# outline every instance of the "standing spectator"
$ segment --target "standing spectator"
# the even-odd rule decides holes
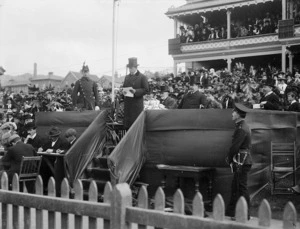
[[[99,99],[99,95],[96,82],[92,81],[88,76],[89,74],[89,70],[88,66],[84,64],[81,71],[82,75],[81,79],[77,80],[74,87],[72,94],[73,105],[75,110],[79,109],[80,110],[99,110],[99,106],[100,102]]]
[[[180,42],[182,43],[186,43],[187,33],[186,35],[187,32],[185,28],[183,27],[185,26],[180,26]]]
[[[249,127],[245,121],[246,114],[246,110],[244,106],[240,104],[235,104],[235,107],[232,113],[232,119],[235,123],[235,129],[232,140],[232,143],[226,159],[227,163],[230,165],[231,169],[234,174],[231,187],[231,196],[229,204],[226,210],[226,215],[232,217],[232,220],[235,220],[235,216],[236,214],[235,209],[238,199],[242,196],[244,197],[248,205],[248,219],[250,219],[250,198],[247,185],[248,175],[252,165],[251,150],[251,133]]]
[[[187,36],[186,43],[189,43],[194,41],[194,35],[195,37],[194,33],[193,28],[192,26],[188,26],[187,29],[186,38]]]
[[[201,33],[201,27],[200,29],[199,24],[196,24],[194,28],[194,42],[199,42],[200,41]]]
[[[130,74],[126,76],[124,81],[123,88],[128,88],[130,92],[130,95],[126,90],[122,90],[125,97],[124,100],[124,126],[127,130],[131,126],[142,111],[143,111],[144,107],[144,101],[143,96],[149,92],[149,87],[147,77],[139,72],[137,68],[138,67],[137,58],[129,58],[129,62],[127,66],[129,69]]]
[[[180,103],[178,107],[180,109],[197,109],[206,108],[207,102],[206,96],[202,93],[200,93],[199,89],[198,84],[194,83],[195,84],[191,85],[191,90],[186,93]]]

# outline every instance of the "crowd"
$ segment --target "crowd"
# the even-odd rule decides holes
[[[231,27],[231,37],[233,38],[258,35],[261,34],[278,33],[278,20],[280,20],[280,15],[276,14],[271,14],[267,11],[264,17],[248,17],[245,21],[239,20],[232,20]],[[205,18],[194,25],[180,26],[180,33],[179,35],[181,43],[199,42],[204,41],[210,40],[227,39],[227,24],[213,25]]]

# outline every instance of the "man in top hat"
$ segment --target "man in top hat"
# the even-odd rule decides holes
[[[167,109],[176,109],[177,107],[177,101],[173,98],[169,96],[169,89],[165,86],[161,92],[161,104]]]
[[[6,154],[1,158],[0,162],[6,169],[5,169],[8,175],[10,181],[11,181],[14,174],[19,172],[22,159],[23,156],[27,157],[30,156],[35,156],[36,152],[32,146],[24,143],[21,140],[20,136],[16,134],[14,134],[9,137],[9,142],[12,146],[8,148],[8,150]]]
[[[248,205],[248,218],[250,218],[249,207],[250,209],[250,198],[247,185],[248,175],[252,165],[252,158],[250,153],[251,147],[251,133],[249,128],[245,121],[246,113],[250,110],[241,104],[236,103],[232,113],[232,119],[235,123],[235,128],[232,139],[232,143],[229,151],[226,158],[226,162],[230,165],[231,169],[234,174],[231,187],[231,196],[229,204],[226,210],[226,215],[230,216],[234,220],[235,215],[235,211],[236,203],[242,195],[246,200]]]
[[[274,85],[270,82],[265,82],[267,83],[263,84],[263,94],[264,94],[260,101],[260,106],[262,109],[269,110],[280,110],[281,106],[281,103],[279,98],[273,91]]]
[[[75,110],[99,110],[99,106],[100,102],[98,90],[96,82],[93,81],[88,77],[89,73],[89,68],[88,66],[84,64],[81,71],[82,75],[81,79],[77,80],[74,87],[72,94],[72,99],[73,105]]]
[[[129,69],[129,74],[125,78],[123,86],[124,102],[124,127],[127,129],[132,125],[144,108],[144,101],[143,96],[149,92],[149,86],[147,77],[139,72],[137,68],[138,67],[137,58],[129,58],[129,62],[127,66]]]
[[[199,109],[206,108],[207,104],[207,99],[205,95],[199,91],[199,85],[195,83],[194,84],[190,86],[190,90],[184,95],[178,107],[180,109]]]

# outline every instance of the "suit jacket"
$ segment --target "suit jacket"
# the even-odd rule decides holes
[[[52,147],[52,143],[49,139],[46,143],[44,143],[42,147],[44,152],[45,151],[48,149],[53,149],[54,154],[58,149],[62,150],[66,150],[68,142],[59,137],[53,146]]]
[[[97,84],[89,78],[87,76],[83,76],[82,78],[76,81],[73,92],[72,93],[72,101],[74,106],[78,106],[78,108],[90,110],[94,110],[95,106],[99,106],[100,102],[97,86]]]
[[[148,81],[146,76],[137,71],[136,74],[132,75],[127,75],[125,78],[124,82],[123,87],[131,87],[136,90],[134,97],[126,97],[125,95],[124,102],[124,127],[127,129],[131,126],[136,119],[143,110],[144,108],[144,103],[143,96],[149,92],[149,88]]]
[[[272,91],[272,93],[268,95],[261,98],[260,103],[264,101],[268,102],[265,104],[264,105],[264,109],[267,110],[280,110],[281,105],[279,97],[274,93]]]
[[[199,109],[201,104],[206,108],[207,104],[207,101],[206,96],[198,91],[194,92],[189,92],[186,94],[185,94],[178,107],[180,109]]]
[[[41,147],[43,146],[43,142],[41,137],[37,135],[36,134],[35,138],[31,139],[28,139],[27,144],[29,144],[33,146],[36,151]]]
[[[299,102],[295,102],[289,106],[287,110],[288,111],[300,112],[300,103]]]
[[[23,156],[34,156],[36,155],[36,151],[35,150],[32,146],[28,144],[24,144],[23,142],[19,141],[13,146],[8,148],[8,150],[6,154],[0,160],[4,165],[9,167],[7,171],[7,172],[10,177],[11,178],[14,174],[19,172],[22,159]]]

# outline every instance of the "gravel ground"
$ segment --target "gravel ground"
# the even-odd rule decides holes
[[[251,216],[253,216],[257,217],[258,213],[259,206],[263,199],[266,199],[269,203],[271,208],[272,214],[272,219],[275,219],[282,220],[284,208],[286,204],[290,201],[292,202],[295,207],[297,211],[297,218],[299,222],[300,216],[300,195],[299,193],[281,194],[277,194],[271,195],[271,188],[269,184],[267,187],[266,187],[255,196],[251,201],[251,208],[250,212]],[[289,185],[289,179],[283,179],[280,185],[291,187],[291,185]]]

